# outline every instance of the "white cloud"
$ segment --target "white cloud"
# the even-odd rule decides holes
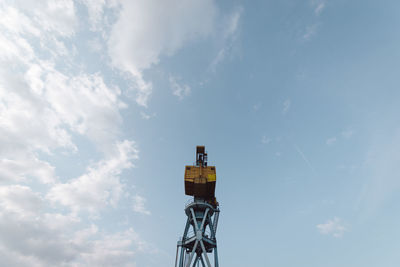
[[[103,21],[104,10],[106,6],[106,0],[80,0],[86,5],[89,17],[88,20],[89,18],[90,29],[94,31],[101,29],[102,19]]]
[[[73,1],[26,1],[20,2],[16,1],[17,6],[7,5],[0,5],[1,22],[0,47],[0,112],[1,116],[0,127],[0,142],[3,148],[0,152],[2,169],[2,181],[24,180],[27,176],[43,176],[39,179],[46,183],[54,180],[53,166],[38,159],[35,151],[41,151],[49,153],[57,148],[64,148],[77,152],[77,147],[72,141],[71,132],[87,136],[94,141],[105,146],[116,138],[121,120],[119,110],[125,106],[119,99],[120,91],[116,88],[106,86],[100,75],[96,74],[84,74],[75,76],[62,72],[55,67],[55,57],[65,57],[68,51],[64,44],[64,39],[73,36],[77,20]],[[34,51],[32,43],[40,43],[39,48]],[[44,55],[52,55],[44,60]]]
[[[0,186],[0,255],[3,264],[7,263],[8,267],[27,266],[36,266],[40,267],[51,266],[135,266],[135,256],[139,253],[153,253],[154,249],[141,239],[137,233],[131,228],[111,233],[101,232],[98,226],[94,225],[87,226],[74,214],[63,214],[55,212],[49,212],[46,200],[40,193],[34,192],[29,186],[11,185],[9,186]]]
[[[123,122],[119,112],[125,105],[118,99],[120,92],[117,88],[108,88],[98,74],[69,77],[55,70],[52,65],[31,63],[24,74],[13,73],[2,65],[3,74],[0,71],[0,113],[2,118],[0,122],[0,142],[2,146],[0,163],[2,176],[0,180],[23,180],[30,176],[36,177],[44,183],[54,181],[54,167],[47,163],[37,158],[36,151],[42,151],[50,155],[55,148],[64,148],[73,152],[77,152],[77,146],[72,142],[71,132],[86,136],[104,150],[108,150],[119,134],[119,125]]]
[[[47,0],[43,1],[27,0],[16,0],[16,4],[20,10],[24,13],[28,14],[31,19],[32,17],[32,23],[45,32],[49,32],[57,34],[61,36],[68,37],[75,34],[75,29],[78,24],[78,21],[76,15],[74,2],[71,0]]]
[[[288,99],[284,101],[283,104],[283,108],[282,113],[285,114],[289,112],[291,105],[291,101],[292,100]]]
[[[16,212],[22,215],[26,214],[30,214],[31,212],[36,211],[41,209],[41,204],[42,200],[39,194],[33,192],[30,188],[26,186],[16,185],[10,186],[0,186],[0,205],[2,210],[6,210]]]
[[[109,47],[114,65],[124,70],[136,72],[140,70],[147,69],[153,65],[158,63],[160,55],[172,55],[187,42],[196,38],[207,35],[212,31],[217,10],[214,1],[209,0],[203,1],[194,1],[172,0],[161,2],[152,0],[150,1],[121,1],[122,8],[118,20],[113,27],[109,42]],[[157,20],[153,19],[157,16]]]
[[[73,61],[77,49],[74,43],[79,23],[75,4],[72,0],[48,1],[20,1],[0,2],[0,232],[0,250],[1,266],[135,266],[135,255],[147,249],[145,244],[132,229],[116,229],[110,232],[103,232],[101,225],[88,225],[90,215],[100,213],[103,207],[111,207],[115,210],[125,185],[121,181],[121,172],[132,167],[138,153],[132,141],[119,141],[122,121],[121,110],[127,106],[121,100],[121,91],[115,86],[106,83],[101,73],[86,73],[84,63]],[[59,163],[57,158],[81,152],[83,142],[85,149],[92,144],[107,156],[88,166],[86,173],[71,180],[62,172],[56,172]],[[101,153],[94,153],[93,158],[101,157]],[[97,21],[94,14],[93,25]]]
[[[172,93],[176,96],[181,100],[186,96],[190,95],[191,89],[188,85],[179,83],[181,79],[170,75],[169,80],[172,91]]]
[[[83,210],[95,215],[103,208],[109,205],[115,206],[119,200],[122,194],[124,185],[121,182],[119,176],[123,170],[133,167],[132,160],[137,159],[139,153],[134,146],[133,142],[128,141],[124,141],[117,144],[113,153],[107,160],[101,160],[89,167],[86,173],[75,179],[71,180],[66,183],[60,183],[53,186],[47,195],[47,199],[54,203],[59,203],[70,208],[75,213]]]
[[[95,38],[96,39],[89,40],[87,43],[87,45],[90,51],[92,51],[94,53],[98,53],[102,51],[104,49],[103,44],[100,40]]]
[[[24,2],[22,11],[11,5],[0,4],[0,11],[2,23],[0,23],[0,109],[0,143],[1,147],[0,154],[0,182],[4,183],[25,181],[29,178],[35,178],[44,183],[54,182],[54,166],[38,158],[36,152],[40,151],[48,153],[53,149],[59,147],[75,150],[76,149],[67,130],[62,126],[62,122],[46,100],[41,97],[44,91],[43,71],[42,66],[49,64],[40,60],[31,43],[39,37],[41,41],[48,37],[46,29],[40,28],[44,21],[35,21],[40,17],[48,16],[46,9],[38,10],[35,18],[32,13],[35,9],[26,9],[32,2]]]
[[[150,211],[147,210],[145,206],[146,199],[138,195],[137,195],[133,197],[133,202],[134,200],[133,206],[133,210],[136,212],[141,213],[146,215],[150,215],[151,214]]]
[[[140,114],[142,119],[148,120],[151,119],[151,118],[156,116],[156,113],[150,114],[149,114],[145,112],[141,111]]]
[[[16,212],[20,207],[5,209],[0,205],[0,254],[3,265],[6,261],[8,267],[27,266],[36,266],[40,267],[53,266],[135,266],[135,256],[139,252],[144,252],[149,250],[148,246],[132,228],[112,233],[101,232],[97,226],[93,225],[87,227],[72,215],[63,215],[56,213],[43,213],[33,205],[22,204],[25,212]],[[14,197],[16,202],[29,201],[28,197],[20,195],[19,199]],[[8,191],[16,190],[10,187]],[[28,190],[28,196],[33,195]]]
[[[93,240],[86,240],[82,242],[90,248],[85,250],[88,252],[80,254],[80,258],[76,266],[121,266],[125,267],[132,266],[136,266],[135,261],[135,256],[137,251],[142,251],[147,249],[147,244],[142,241],[134,230],[130,228],[126,231],[113,234],[103,235],[101,239]],[[135,250],[131,249],[135,246]]]
[[[14,159],[4,158],[0,159],[0,182],[5,184],[19,182],[26,182],[29,177],[35,178],[36,179],[44,184],[54,183],[56,178],[54,171],[54,166],[50,165],[48,162],[40,160],[35,156],[31,154],[32,155],[17,155]]]
[[[122,122],[122,119],[119,110],[125,107],[125,104],[119,100],[120,90],[115,87],[110,87],[106,86],[101,76],[97,74],[70,77],[58,72],[51,71],[47,75],[45,80],[46,88],[47,89],[44,95],[53,109],[61,120],[69,126],[71,130],[82,135],[87,135],[90,139],[98,144],[110,143],[118,136],[119,126]]]
[[[55,214],[52,215],[43,213],[43,200],[38,193],[34,193],[29,187],[21,186],[4,186],[0,188],[1,201],[0,204],[0,248],[5,255],[14,255],[16,262],[22,262],[30,260],[38,266],[44,266],[44,263],[53,264],[57,261],[62,262],[73,257],[73,250],[77,249],[72,246],[67,238],[63,237],[63,229],[55,229],[49,226],[61,218]],[[74,224],[76,220],[71,219],[70,223]],[[65,232],[70,230],[66,227]]]
[[[26,33],[31,34],[37,37],[40,33],[40,31],[25,14],[22,13],[17,9],[11,6],[3,7],[0,11],[0,24],[4,27],[5,27],[10,31],[15,34]]]
[[[196,0],[188,1],[180,0],[158,1],[152,0],[148,1],[121,1],[121,10],[117,22],[113,25],[108,43],[108,49],[112,62],[113,66],[123,71],[130,73],[135,81],[138,92],[136,100],[139,105],[146,106],[147,102],[152,90],[152,84],[144,80],[142,71],[151,67],[159,62],[161,56],[171,56],[186,43],[196,39],[204,37],[210,34],[213,30],[217,9],[215,2],[211,0],[200,1]]]
[[[347,231],[346,227],[343,224],[340,218],[335,217],[331,220],[329,220],[325,223],[321,224],[319,224],[316,226],[319,232],[324,235],[331,235],[334,237],[339,238],[337,237],[342,237],[345,231],[346,232]]]
[[[329,145],[333,145],[337,140],[337,138],[336,137],[332,137],[330,139],[329,137],[326,141],[326,144]]]

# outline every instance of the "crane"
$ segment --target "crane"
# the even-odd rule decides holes
[[[194,197],[186,206],[185,211],[187,218],[183,236],[177,243],[175,267],[193,267],[201,263],[203,267],[218,267],[218,259],[216,235],[217,228],[220,210],[215,196],[216,178],[216,171],[215,166],[207,166],[208,155],[205,150],[205,146],[196,146],[196,160],[195,165],[189,165],[185,166],[184,182],[185,190],[185,194]],[[214,254],[214,259],[210,262],[209,254]]]

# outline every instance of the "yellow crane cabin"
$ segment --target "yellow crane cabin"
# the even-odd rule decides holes
[[[219,205],[215,197],[216,175],[216,170],[215,166],[207,166],[207,154],[205,151],[205,146],[196,146],[196,165],[187,165],[185,168],[184,182],[185,186],[185,194],[193,197],[202,199],[215,207]]]

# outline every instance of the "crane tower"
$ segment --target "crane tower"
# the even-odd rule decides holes
[[[193,196],[193,200],[185,206],[185,211],[187,218],[186,224],[182,238],[177,242],[177,249],[175,267],[192,267],[201,265],[204,267],[218,267],[218,261],[216,233],[219,215],[219,205],[215,197],[216,175],[215,166],[207,166],[207,154],[204,146],[196,146],[196,161],[195,165],[185,167],[184,183],[186,195]],[[210,261],[209,255],[213,255],[213,259]]]

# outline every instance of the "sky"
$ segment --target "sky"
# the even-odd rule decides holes
[[[194,162],[196,145],[206,145],[210,165],[215,165],[217,172],[216,194],[221,211],[217,235],[220,266],[394,267],[400,265],[400,115],[400,5],[399,1],[345,0],[216,1],[212,0],[42,0],[2,0],[0,4],[0,257],[2,266],[122,266],[155,267],[174,266],[177,239],[182,236],[186,220],[184,208],[190,197],[184,195],[184,166]]]

